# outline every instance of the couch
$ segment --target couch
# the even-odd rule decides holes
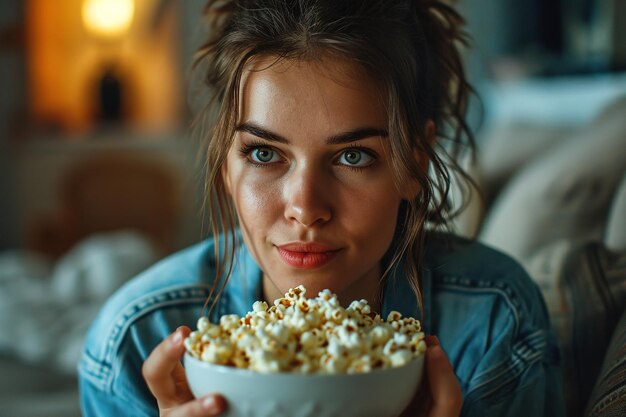
[[[498,108],[501,118],[492,122],[480,135],[478,162],[473,171],[485,198],[473,202],[481,215],[463,219],[458,226],[461,231],[512,256],[520,262],[539,286],[544,296],[555,332],[560,344],[564,368],[565,395],[569,416],[626,416],[626,347],[625,343],[626,321],[623,317],[626,305],[626,73],[606,76],[527,81],[527,89],[518,84],[500,87],[500,95],[487,102]],[[526,111],[510,111],[521,103]]]

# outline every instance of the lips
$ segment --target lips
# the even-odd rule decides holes
[[[295,242],[276,246],[281,259],[288,265],[295,268],[306,269],[312,269],[321,267],[331,261],[340,250],[326,244],[315,242]]]

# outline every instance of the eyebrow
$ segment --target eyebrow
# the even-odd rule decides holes
[[[326,139],[326,145],[335,145],[349,143],[371,137],[388,137],[388,133],[386,129],[369,127],[365,127],[333,135]],[[245,132],[265,140],[273,142],[277,142],[285,144],[289,144],[289,140],[282,136],[252,123],[247,122],[238,125],[235,131]]]

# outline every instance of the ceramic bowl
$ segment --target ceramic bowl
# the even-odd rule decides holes
[[[265,374],[243,369],[211,364],[199,360],[186,353],[184,359],[185,370],[189,386],[195,396],[199,397],[209,393],[220,393],[227,399],[229,407],[225,417],[389,417],[396,417],[406,408],[421,383],[424,357],[421,355],[402,367],[375,370],[369,373],[328,375],[316,374],[275,373]]]

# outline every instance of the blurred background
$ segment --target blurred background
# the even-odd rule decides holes
[[[199,241],[203,236],[202,202],[203,170],[197,159],[197,144],[190,134],[193,111],[202,101],[202,93],[191,83],[190,66],[194,49],[203,42],[202,0],[3,0],[0,4],[0,375],[0,416],[79,416],[75,369],[85,330],[106,298],[125,281],[165,255]],[[616,324],[624,308],[626,230],[626,1],[622,0],[460,0],[459,9],[466,18],[473,47],[465,52],[467,71],[478,92],[468,112],[478,145],[477,159],[464,161],[483,195],[472,199],[467,210],[455,223],[457,233],[476,238],[518,259],[542,288],[567,364],[592,355],[592,369],[566,368],[571,416],[584,409],[592,392]],[[596,346],[582,348],[573,343],[582,338],[599,341]],[[594,307],[583,313],[576,310],[579,303]],[[572,301],[573,294],[585,294],[585,302]],[[594,334],[584,333],[600,320]]]

